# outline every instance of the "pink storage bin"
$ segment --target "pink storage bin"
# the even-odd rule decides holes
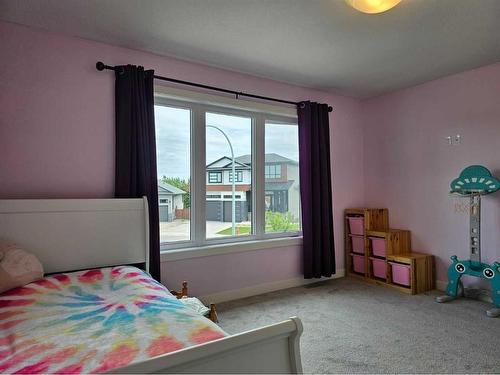
[[[393,283],[402,285],[406,286],[410,286],[411,284],[411,269],[410,265],[403,264],[394,262],[388,262],[391,266],[392,272],[392,279]]]
[[[377,259],[379,258],[370,257],[370,259],[372,263],[373,275],[378,278],[386,279],[386,267],[385,260]]]
[[[384,238],[376,237],[369,237],[370,240],[372,245],[372,252],[374,256],[381,257],[385,257],[386,255],[386,242]]]
[[[363,254],[365,253],[364,238],[364,236],[350,235],[349,234],[350,238],[351,236],[352,250],[354,253]]]
[[[364,274],[365,272],[365,268],[364,257],[363,255],[359,255],[352,253],[351,252],[353,267],[354,272]]]
[[[349,223],[349,226],[350,234],[357,235],[364,235],[364,219],[365,218],[361,217],[348,216],[347,218]]]

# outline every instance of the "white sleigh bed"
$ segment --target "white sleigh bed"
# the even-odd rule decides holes
[[[146,199],[60,199],[56,200],[0,200],[0,240],[13,242],[30,251],[38,257],[44,266],[46,273],[55,273],[120,265],[148,264],[149,243],[148,232],[148,208]],[[282,322],[234,335],[228,336],[202,344],[189,347],[111,370],[116,373],[302,373],[299,345],[299,341],[302,330],[302,324],[298,318],[291,318]]]

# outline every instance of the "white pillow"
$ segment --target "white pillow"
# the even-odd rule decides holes
[[[42,278],[44,274],[42,265],[36,257],[36,256],[21,248],[16,245],[0,245],[0,294],[10,289],[28,284],[29,283]]]

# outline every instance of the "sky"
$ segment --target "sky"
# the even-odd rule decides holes
[[[158,176],[177,177],[185,179],[189,178],[190,152],[190,111],[185,109],[161,106],[155,106],[156,141],[157,145],[157,162]],[[233,146],[235,157],[251,153],[251,119],[249,118],[217,114],[213,113],[206,113],[206,124],[218,127],[226,133]],[[266,123],[266,130],[265,153],[276,153],[294,160],[298,161],[298,139],[297,128],[285,125]],[[208,164],[222,157],[231,155],[228,142],[218,130],[207,127],[206,132],[206,160]]]

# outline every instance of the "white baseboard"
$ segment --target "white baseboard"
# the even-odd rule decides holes
[[[205,303],[219,303],[239,299],[262,294],[279,290],[291,288],[334,279],[340,278],[345,276],[345,269],[335,271],[338,272],[333,276],[329,278],[313,279],[305,279],[301,277],[265,283],[255,285],[243,288],[224,291],[199,297]]]

